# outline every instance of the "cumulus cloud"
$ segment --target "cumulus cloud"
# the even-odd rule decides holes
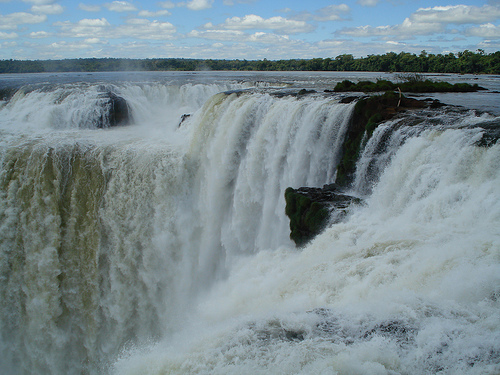
[[[105,3],[104,5],[108,10],[116,12],[127,12],[136,11],[137,9],[134,5],[129,2],[125,1],[120,1],[116,0],[111,3]]]
[[[373,7],[377,5],[379,1],[380,0],[357,0],[357,3],[361,5],[362,6],[369,7]]]
[[[404,20],[401,24],[395,25],[379,26],[375,27],[367,25],[354,28],[344,28],[337,33],[354,37],[378,37],[396,39],[410,39],[417,35],[430,35],[445,32],[448,25],[478,24],[498,19],[500,16],[500,7],[485,5],[481,7],[461,5],[454,6],[438,6],[430,8],[421,8]],[[468,34],[477,36],[486,35],[495,35],[496,31],[490,26],[483,25],[479,27],[469,29]],[[454,30],[451,32],[463,32],[463,30]]]
[[[102,8],[98,5],[88,5],[81,3],[79,5],[79,9],[90,12],[99,12],[101,9]]]
[[[100,38],[109,39],[132,38],[155,40],[167,40],[172,39],[177,30],[172,24],[168,22],[150,21],[146,19],[128,19],[125,24],[117,26],[113,26],[104,18],[99,19],[85,19],[81,20],[76,23],[72,23],[68,21],[54,24],[61,28],[61,35],[66,37],[83,38]]]
[[[474,27],[467,30],[466,34],[472,36],[476,36],[481,37],[487,39],[500,39],[500,26],[497,26],[490,23],[485,24],[481,25],[478,27]]]
[[[211,30],[203,31],[193,30],[187,34],[188,37],[208,39],[210,40],[229,41],[235,41],[245,39],[246,35],[244,32],[236,30]]]
[[[52,34],[45,31],[39,31],[35,32],[31,32],[29,35],[30,38],[38,39],[41,38],[46,38],[52,36]]]
[[[191,0],[187,2],[186,6],[188,9],[197,11],[206,9],[211,8],[214,1],[215,0]]]
[[[420,23],[435,23],[458,24],[466,24],[470,23],[475,24],[479,24],[496,20],[500,17],[500,6],[495,6],[485,5],[481,7],[464,5],[457,5],[453,6],[438,6],[430,8],[421,8],[409,17],[413,22]]]
[[[60,50],[66,53],[69,52],[82,50],[90,48],[92,45],[88,43],[81,41],[68,42],[66,41],[60,41],[49,44],[48,47],[54,50]]]
[[[368,25],[352,28],[344,28],[339,33],[343,35],[348,35],[354,37],[388,37],[402,39],[412,38],[416,35],[429,35],[442,32],[444,29],[443,25],[436,23],[416,23],[407,18],[400,25],[388,26],[381,26],[373,27]]]
[[[107,43],[99,38],[88,38],[84,40],[84,43],[89,44],[105,44]]]
[[[234,17],[226,19],[224,23],[216,26],[210,23],[204,24],[203,29],[214,30],[221,29],[230,30],[249,30],[253,29],[268,30],[273,30],[279,33],[287,34],[302,33],[311,31],[315,28],[304,21],[296,20],[292,20],[279,16],[273,17],[266,19],[256,15],[252,14],[241,17]]]
[[[68,21],[55,23],[54,25],[61,27],[62,35],[68,37],[87,38],[96,37],[100,37],[109,36],[109,30],[111,27],[110,23],[104,18],[99,19],[82,19],[76,23],[72,23]]]
[[[163,8],[167,9],[171,9],[176,7],[176,4],[171,1],[162,1],[164,2],[159,2],[158,5]]]
[[[326,7],[322,8],[316,12],[316,14],[313,18],[318,21],[336,21],[344,19],[343,16],[350,12],[350,8],[345,4],[341,4],[337,5],[330,5]]]
[[[168,22],[151,21],[144,19],[129,19],[125,25],[120,25],[115,29],[116,37],[145,39],[152,40],[166,40],[173,39],[176,32],[175,26]]]
[[[223,4],[228,6],[232,6],[238,3],[239,4],[247,4],[255,2],[257,0],[223,0]]]
[[[22,12],[16,12],[18,13],[13,13],[6,15],[0,15],[0,30],[13,30],[18,28],[18,25],[25,24],[35,24],[43,22],[47,20],[47,15],[35,15],[30,13]]]
[[[14,32],[9,33],[0,31],[0,39],[14,39],[18,37],[18,36],[19,35]]]
[[[146,18],[150,17],[154,17],[167,16],[172,14],[170,12],[166,10],[162,10],[154,12],[150,11],[145,10],[141,11],[137,14],[141,17],[146,17]]]
[[[348,5],[344,4],[339,4],[335,5],[330,5],[322,8],[312,13],[307,11],[297,13],[288,8],[281,9],[281,12],[288,13],[290,19],[298,20],[303,21],[310,21],[312,20],[321,22],[332,21],[339,21],[346,20],[348,15],[350,14],[350,9]]]
[[[56,1],[54,0],[23,0],[23,2],[30,3],[36,5],[45,5],[52,4]]]
[[[273,33],[257,32],[250,34],[237,30],[212,30],[202,31],[194,30],[186,35],[190,37],[221,41],[234,42],[250,42],[254,43],[271,44],[273,45],[287,43],[291,41],[288,36],[278,35]]]
[[[61,5],[57,4],[48,4],[44,5],[34,5],[30,8],[33,13],[42,14],[50,14],[54,15],[55,14],[59,14],[63,13],[64,9]]]

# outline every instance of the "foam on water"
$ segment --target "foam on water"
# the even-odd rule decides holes
[[[285,248],[262,251],[254,257],[244,259],[233,268],[227,280],[220,282],[198,307],[197,311],[178,334],[157,345],[122,358],[115,366],[115,372],[129,374],[202,373],[225,374],[229,373],[372,374],[414,374],[435,373],[494,374],[499,371],[500,350],[499,313],[500,258],[499,223],[500,215],[499,178],[500,147],[482,148],[473,145],[480,131],[448,130],[444,131],[425,131],[418,137],[408,140],[395,154],[365,206],[355,209],[347,222],[332,226],[300,252]]]

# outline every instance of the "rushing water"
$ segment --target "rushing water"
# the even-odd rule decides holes
[[[260,74],[157,73],[149,74],[37,75],[6,75],[1,86],[25,85],[0,104],[0,363],[4,374],[279,374],[499,374],[500,366],[500,143],[484,142],[486,130],[498,127],[497,107],[491,105],[491,114],[455,108],[420,110],[380,125],[363,147],[351,192],[365,202],[352,206],[344,222],[332,225],[305,247],[298,250],[290,240],[283,193],[287,187],[316,186],[334,182],[342,145],[354,104],[340,104],[337,95],[287,95],[303,87],[319,90],[347,77],[341,74]],[[128,101],[133,119],[127,128],[94,129],[103,112],[101,94],[110,90]],[[481,106],[498,98],[490,78]],[[191,114],[179,125],[182,114]]]

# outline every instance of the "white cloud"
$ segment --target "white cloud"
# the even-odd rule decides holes
[[[279,45],[283,45],[283,43],[287,43],[291,41],[288,36],[284,36],[271,33],[259,32],[257,32],[249,36],[248,41],[253,42],[267,44]]]
[[[45,5],[52,4],[56,1],[54,0],[23,0],[23,2],[30,3],[36,5]]]
[[[118,26],[113,26],[104,18],[99,19],[85,19],[81,20],[76,23],[72,23],[67,21],[54,24],[56,26],[61,27],[61,35],[66,37],[81,38],[97,38],[110,39],[133,38],[155,40],[166,40],[173,39],[176,32],[175,26],[168,22],[150,21],[146,19],[140,19],[136,18],[127,20],[126,23]]]
[[[142,10],[144,11],[141,11],[137,14],[141,17],[154,17],[167,16],[172,14],[170,12],[166,10],[162,10],[154,12],[150,11]]]
[[[486,22],[494,21],[500,17],[500,7],[487,5],[480,7],[464,5],[457,5],[453,6],[438,6],[430,8],[421,8],[409,17],[413,22],[424,23],[466,24],[471,23],[474,24],[480,24]]]
[[[193,30],[186,35],[189,37],[200,38],[213,40],[228,41],[237,41],[246,39],[246,34],[244,32],[236,30],[213,30],[201,31]]]
[[[175,26],[168,22],[151,21],[144,19],[129,19],[125,25],[121,25],[116,28],[116,37],[129,38],[135,38],[151,40],[168,40],[173,39],[176,32]]]
[[[191,0],[187,2],[186,6],[188,9],[197,11],[211,8],[214,1],[215,0]]]
[[[78,51],[85,49],[91,48],[91,44],[81,41],[71,42],[63,41],[59,41],[50,44],[46,47],[48,47],[54,50],[61,50],[67,53],[67,52]]]
[[[3,48],[10,48],[15,47],[17,46],[17,42],[13,41],[8,41],[10,42],[6,42],[0,43],[0,47]]]
[[[61,5],[57,4],[48,4],[46,5],[33,5],[31,9],[32,13],[43,14],[50,14],[54,15],[55,14],[59,14],[63,13],[64,9]]]
[[[416,35],[429,35],[442,32],[444,29],[442,25],[437,23],[415,23],[406,18],[401,25],[388,26],[390,25],[373,27],[368,25],[354,28],[346,28],[339,31],[339,34],[362,38],[365,37],[387,37],[401,39],[405,39],[412,38]]]
[[[361,5],[362,6],[369,7],[373,7],[377,5],[379,1],[380,0],[357,0],[357,3]]]
[[[102,8],[98,5],[88,5],[81,3],[79,5],[79,9],[90,12],[99,12],[101,9]]]
[[[476,27],[468,29],[466,33],[471,36],[476,36],[481,37],[487,39],[500,39],[500,26],[497,26],[490,23],[485,24],[481,25],[478,27]]]
[[[228,6],[232,6],[236,4],[236,3],[241,4],[247,4],[255,2],[257,0],[223,0],[223,4]]]
[[[348,14],[350,12],[350,8],[345,4],[341,4],[337,5],[330,5],[321,9],[317,11],[317,15],[312,18],[318,21],[337,21],[343,19],[342,15]]]
[[[88,38],[84,40],[84,43],[89,44],[105,44],[106,42],[101,40],[100,38]]]
[[[29,35],[30,38],[38,39],[40,38],[44,38],[52,36],[53,35],[45,31],[38,31],[36,32],[31,32]]]
[[[72,23],[68,21],[55,23],[54,26],[60,26],[62,31],[62,35],[68,37],[86,38],[99,37],[109,36],[109,30],[111,29],[111,25],[109,23],[104,17],[100,19],[82,19],[76,23]]]
[[[18,36],[19,35],[14,32],[9,33],[3,32],[0,31],[0,39],[14,39],[18,37]]]
[[[338,34],[347,35],[354,37],[381,37],[385,39],[396,39],[400,40],[413,38],[417,35],[430,35],[444,33],[448,25],[458,25],[480,23],[498,19],[500,16],[500,7],[486,5],[481,7],[461,5],[454,6],[438,6],[430,8],[421,8],[407,18],[400,24],[374,27],[369,25],[352,28],[346,28],[339,31]],[[471,28],[465,33],[476,36],[489,35],[492,37],[498,32],[490,26],[483,25],[477,28]],[[451,33],[464,33],[463,29],[447,30]]]
[[[23,24],[35,24],[43,22],[47,20],[47,15],[34,15],[29,13],[21,12],[17,12],[19,13],[14,13],[3,16],[4,15],[0,15],[0,30],[12,30],[17,29],[18,25]]]
[[[252,14],[241,17],[235,17],[229,18],[222,24],[215,26],[208,22],[203,28],[208,29],[244,30],[258,29],[267,30],[273,30],[277,32],[288,34],[310,32],[315,28],[304,21],[286,19],[280,16],[265,19],[259,16]]]
[[[238,42],[242,43],[243,42],[259,43],[264,44],[281,45],[284,43],[290,43],[291,39],[287,36],[279,35],[273,33],[257,32],[250,34],[237,30],[214,30],[200,31],[194,30],[187,34],[188,37],[200,38],[205,39],[231,42],[235,43]]]
[[[176,3],[175,5],[172,1],[162,1],[164,2],[159,2],[158,5],[163,8],[167,9],[171,9],[176,7]]]
[[[111,3],[105,3],[104,5],[108,10],[116,12],[127,12],[136,11],[137,9],[134,5],[129,2],[125,1],[120,1],[116,0]]]

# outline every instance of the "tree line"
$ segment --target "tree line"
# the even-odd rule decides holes
[[[500,74],[500,51],[488,54],[481,50],[474,52],[466,50],[458,53],[438,54],[431,54],[423,51],[418,55],[405,52],[398,53],[392,52],[381,55],[370,55],[366,57],[356,58],[350,54],[343,54],[333,58],[294,59],[282,60],[239,60],[166,58],[152,59],[100,58],[88,58],[53,60],[0,60],[0,73],[74,72],[121,71],[194,71],[198,70],[265,71],[357,71],[390,72],[441,73],[483,74]]]

